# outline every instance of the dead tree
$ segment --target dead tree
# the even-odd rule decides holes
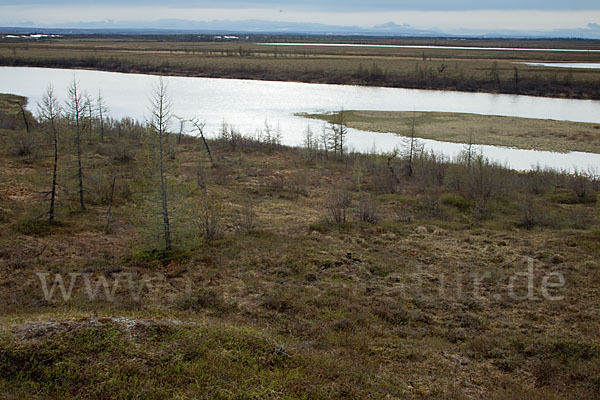
[[[101,139],[104,140],[104,120],[105,116],[108,111],[108,109],[105,104],[104,97],[103,99],[102,95],[99,91],[96,103],[96,108],[98,112],[98,116],[99,120],[100,128]]]
[[[27,98],[19,98],[14,101],[14,102],[19,108],[20,110],[21,116],[23,120],[26,130],[27,133],[31,132],[30,131],[29,120],[28,122],[27,115],[25,110],[25,106],[27,103]],[[12,104],[13,101],[9,100]]]
[[[416,118],[414,114],[413,115],[411,127],[411,133],[409,145],[408,163],[407,166],[407,174],[410,178],[413,174],[413,162],[415,147],[415,130]]]
[[[338,114],[338,133],[339,139],[340,153],[341,161],[344,161],[344,147],[345,139],[348,133],[347,129],[345,125],[345,118],[344,109],[342,108],[340,112]]]
[[[53,148],[53,157],[54,155],[53,165],[52,184],[50,193],[49,222],[53,223],[55,219],[55,202],[56,196],[57,176],[58,154],[58,135],[57,120],[60,118],[61,112],[60,106],[58,101],[54,94],[52,86],[49,86],[42,98],[42,102],[38,104],[38,111],[41,121],[46,123],[52,136]]]
[[[163,228],[166,250],[170,251],[172,247],[169,216],[168,209],[168,196],[164,157],[165,149],[165,139],[171,115],[171,104],[168,97],[166,85],[161,77],[157,86],[154,87],[151,99],[150,114],[151,112],[150,126],[157,137],[158,147],[158,164],[160,179],[160,194],[162,206]]]
[[[212,166],[214,167],[215,165],[210,148],[204,134],[205,122],[200,122],[195,118],[189,121],[193,124],[202,140],[210,160]]]
[[[78,167],[77,166],[78,187],[80,206],[82,210],[85,210],[82,164],[82,148],[81,143],[82,129],[85,116],[85,112],[88,106],[85,96],[83,96],[80,90],[79,82],[74,78],[68,90],[67,111],[72,124],[75,131],[75,135]]]
[[[470,171],[471,169],[472,158],[473,152],[473,134],[474,133],[470,132],[469,137],[469,139],[465,149],[466,150],[467,166],[467,170]]]
[[[396,173],[396,172],[393,165],[393,161],[397,158],[398,154],[398,150],[394,149],[391,153],[387,155],[387,163],[388,169],[392,178],[394,181],[393,192],[395,193],[399,184],[400,184],[400,180]]]
[[[185,127],[186,120],[183,118],[176,115],[173,115],[174,118],[178,120],[179,124],[179,130],[177,140],[177,144],[180,145],[182,140],[182,138]]]
[[[110,195],[108,201],[107,215],[106,219],[105,232],[107,233],[110,231],[111,215],[115,186],[116,180],[116,176],[113,176],[112,180],[111,187]]]
[[[87,120],[89,137],[91,138],[92,136],[93,125],[94,115],[94,111],[91,98],[87,95],[85,96],[85,100],[87,107]]]
[[[185,120],[177,118],[179,119],[180,126],[177,140],[177,144],[180,145],[182,140],[183,133],[185,128]]]
[[[28,133],[30,132],[30,128],[29,124],[24,107],[23,101],[18,101],[18,105],[20,109],[23,120],[26,128],[26,132]]]
[[[307,158],[309,162],[313,162],[317,156],[318,148],[318,140],[315,140],[315,136],[312,131],[308,124],[305,131],[305,135],[303,140],[303,144],[307,154]]]
[[[325,155],[325,159],[329,160],[328,153],[328,134],[326,125],[324,123],[322,130],[322,132],[319,138],[323,147],[323,150]]]

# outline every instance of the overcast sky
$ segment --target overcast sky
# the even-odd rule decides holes
[[[415,28],[426,29],[436,28],[448,31],[463,29],[487,29],[542,30],[584,28],[591,23],[600,23],[600,0],[590,0],[561,1],[555,0],[506,0],[494,2],[467,0],[427,0],[413,1],[369,0],[276,0],[249,1],[239,0],[201,1],[183,0],[173,1],[145,0],[105,0],[101,2],[88,0],[61,0],[51,1],[29,0],[0,1],[0,26],[16,26],[33,23],[38,26],[61,25],[68,27],[72,24],[80,22],[115,21],[131,21],[146,22],[161,19],[179,19],[205,21],[226,19],[231,20],[259,19],[263,20],[297,22],[313,22],[336,25],[369,27],[391,21],[400,24],[408,24]]]

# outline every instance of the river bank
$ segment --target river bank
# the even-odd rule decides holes
[[[349,49],[326,46],[310,46],[277,44],[273,46],[263,46],[259,43],[243,41],[233,43],[189,41],[164,38],[159,39],[140,37],[112,39],[95,39],[91,37],[77,37],[26,43],[16,40],[0,40],[0,66],[28,66],[54,68],[86,68],[106,71],[184,76],[359,85],[365,86],[449,90],[570,98],[600,99],[600,85],[597,72],[573,69],[560,71],[556,69],[515,64],[515,62],[551,62],[555,61],[586,62],[598,61],[598,53],[573,52],[564,54],[548,51],[478,51],[438,47],[428,48],[380,48],[358,47]],[[536,45],[552,47],[570,43],[549,41]]]
[[[414,120],[414,136],[418,138],[465,144],[486,145],[542,150],[556,152],[583,152],[600,153],[600,124],[583,123],[525,118],[520,118],[462,113],[370,111],[344,110],[343,115],[344,122],[348,127],[365,131],[380,132],[392,132],[406,137],[411,135]],[[340,118],[338,113],[298,114],[301,116],[320,120],[330,123]]]

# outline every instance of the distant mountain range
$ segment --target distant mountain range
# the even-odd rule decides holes
[[[600,39],[600,24],[590,23],[584,28],[574,29],[562,29],[546,31],[504,30],[480,31],[464,29],[447,32],[436,29],[427,30],[414,28],[408,24],[398,24],[391,22],[367,28],[355,26],[342,26],[313,23],[302,23],[256,20],[233,21],[227,20],[197,21],[174,19],[162,19],[151,22],[129,21],[104,21],[71,23],[59,26],[58,25],[40,26],[30,22],[24,22],[15,27],[0,27],[0,32],[21,34],[28,33],[67,34],[101,33],[126,34],[136,33],[143,34],[167,34],[196,33],[205,34],[210,33],[267,34],[352,35],[387,36],[456,37],[495,37],[518,38],[577,38]]]

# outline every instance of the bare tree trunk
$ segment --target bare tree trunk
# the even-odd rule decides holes
[[[111,189],[108,206],[107,213],[107,217],[105,229],[105,232],[109,233],[111,218],[111,212],[114,195],[114,192],[116,180],[116,176],[113,176],[111,187]]]
[[[79,85],[76,79],[74,79],[69,88],[69,101],[68,105],[71,118],[74,122],[75,126],[76,139],[77,161],[78,190],[79,194],[80,206],[82,210],[86,210],[84,198],[83,176],[82,169],[82,150],[81,146],[82,124],[81,120],[87,107],[85,100],[79,90]]]
[[[179,145],[181,144],[182,136],[185,124],[185,120],[176,116],[175,116],[179,121],[180,125],[179,130],[177,141],[178,146]]]
[[[89,127],[88,125],[89,136],[91,139],[92,135],[92,131],[93,125],[92,127],[93,116],[92,103],[90,98],[86,97],[87,108],[88,114],[88,121]]]
[[[473,144],[472,139],[472,131],[469,136],[469,140],[467,150],[467,170],[469,171],[471,170],[472,154],[472,148]]]
[[[191,121],[197,129],[202,140],[210,160],[212,166],[214,167],[215,165],[209,146],[205,138],[204,133],[204,128],[205,124],[203,123],[199,123],[196,119],[191,120]]]
[[[51,191],[51,196],[49,214],[49,222],[53,224],[55,217],[55,201],[56,195],[57,175],[58,153],[58,137],[57,132],[54,121],[51,122],[53,134],[54,159],[53,166],[52,184]]]
[[[322,142],[325,155],[325,159],[328,160],[328,142],[326,126],[324,124],[323,126],[322,133],[320,138]]]
[[[97,100],[98,116],[99,117],[100,129],[101,139],[104,140],[104,116],[107,110],[105,104],[104,105],[104,100],[100,92],[99,92]]]
[[[24,108],[22,103],[19,100],[18,105],[19,105],[23,120],[25,124],[26,130],[27,133],[31,132],[30,131],[29,123],[28,122]]]
[[[102,111],[99,112],[100,126],[101,139],[103,142],[104,138],[104,121]]]
[[[396,187],[400,184],[400,180],[397,175],[393,166],[392,162],[397,156],[397,154],[395,150],[388,158],[387,156],[387,165],[391,175],[394,180],[395,184],[393,191],[396,192]]]
[[[85,210],[84,192],[83,185],[82,167],[82,163],[81,156],[82,158],[81,143],[81,131],[78,129],[76,141],[77,147],[77,151],[78,173],[78,180],[79,192],[80,206],[82,210]]]
[[[338,130],[339,138],[340,154],[342,163],[344,160],[344,152],[343,154],[344,146],[344,139],[347,133],[347,128],[345,127],[344,116],[344,112],[343,107],[339,113],[339,119],[338,121],[339,125]]]
[[[414,149],[415,137],[414,139],[415,131],[415,116],[413,115],[411,130],[411,135],[409,153],[408,170],[407,172],[409,177],[413,175],[413,163]]]
[[[162,132],[159,139],[159,166],[160,170],[161,190],[162,203],[163,217],[163,226],[167,251],[170,251],[172,247],[171,241],[170,228],[170,224],[168,211],[167,194],[167,185],[165,176],[164,165],[164,156]]]
[[[49,122],[52,136],[54,158],[53,163],[52,181],[50,195],[49,218],[49,222],[53,223],[55,219],[55,203],[56,197],[57,175],[58,153],[58,130],[56,124],[56,119],[60,116],[61,110],[58,102],[54,95],[52,86],[49,86],[46,91],[42,99],[42,102],[38,104],[39,114],[42,120]]]

